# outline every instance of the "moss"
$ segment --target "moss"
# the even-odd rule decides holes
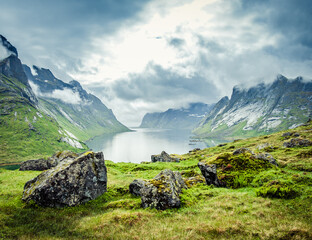
[[[252,182],[254,178],[258,173],[266,170],[272,168],[276,167],[265,160],[255,158],[255,156],[248,152],[246,152],[238,155],[234,155],[230,153],[223,153],[216,156],[212,158],[207,161],[208,164],[216,164],[217,168],[218,178],[228,187],[235,188],[239,188],[248,186]]]
[[[260,188],[256,191],[256,195],[259,196],[263,197],[276,198],[289,199],[294,198],[300,195],[300,187],[292,182],[290,181],[274,180],[265,184]]]

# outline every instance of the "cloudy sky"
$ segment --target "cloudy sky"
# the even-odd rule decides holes
[[[0,34],[4,35],[18,50],[20,59],[29,66],[34,65],[51,69],[55,76],[65,81],[75,79],[81,82],[82,86],[100,98],[115,114],[120,121],[129,126],[139,125],[141,119],[146,112],[163,111],[169,108],[185,106],[191,102],[200,102],[213,103],[226,95],[230,95],[234,85],[241,84],[248,86],[261,82],[272,82],[278,73],[293,78],[300,75],[308,79],[312,79],[312,2],[308,0],[133,0],[56,0],[52,1],[44,0],[0,0]]]

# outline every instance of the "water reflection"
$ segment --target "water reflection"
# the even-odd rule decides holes
[[[151,154],[160,154],[163,150],[170,154],[172,153],[181,154],[186,153],[190,150],[196,148],[204,148],[208,146],[202,142],[193,141],[190,139],[191,133],[189,130],[171,130],[139,128],[132,128],[133,132],[127,132],[115,134],[99,136],[87,142],[87,145],[94,151],[103,151],[105,159],[111,160],[115,162],[128,162],[139,163],[143,161],[150,161]]]

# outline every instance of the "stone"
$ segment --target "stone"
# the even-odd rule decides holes
[[[190,178],[184,178],[184,181],[187,187],[189,188],[199,183],[205,183],[205,181],[206,181],[204,177],[200,175],[196,175],[198,176],[188,177]]]
[[[190,149],[189,153],[193,153],[201,150],[200,148],[195,148],[191,150]]]
[[[179,158],[174,158],[170,157],[170,155],[164,151],[162,151],[160,155],[151,155],[151,161],[154,162],[179,162]]]
[[[288,148],[299,147],[305,147],[312,146],[312,141],[306,139],[294,138],[292,139],[288,142],[284,142],[283,145],[283,146]]]
[[[167,169],[160,172],[157,176],[152,179],[143,181],[140,184],[138,179],[133,182],[133,186],[136,186],[141,189],[137,189],[133,192],[138,192],[141,197],[141,206],[144,208],[150,207],[151,208],[155,208],[159,210],[163,210],[171,208],[179,208],[181,204],[180,200],[179,195],[182,191],[182,189],[186,189],[187,187],[182,178],[181,173],[177,172],[173,172],[172,170]]]
[[[217,167],[216,164],[211,164],[211,165],[201,162],[198,163],[199,170],[200,169],[202,174],[204,177],[207,184],[208,185],[213,185],[218,187],[222,186],[222,185],[219,180],[217,176],[217,170],[216,172]]]
[[[281,136],[287,139],[288,139],[293,136],[294,137],[298,137],[301,135],[299,133],[295,132],[287,132],[285,133]]]
[[[32,170],[36,171],[40,171],[47,170],[56,166],[62,161],[67,158],[74,158],[78,157],[78,154],[75,153],[68,150],[64,150],[66,151],[61,151],[56,153],[52,156],[47,159],[43,159],[29,160],[22,163],[19,170],[22,171]]]
[[[267,153],[260,153],[257,155],[256,156],[257,159],[265,160],[269,162],[274,165],[278,166],[278,164],[271,154]]]
[[[81,204],[93,199],[101,195],[107,191],[107,173],[103,153],[86,152],[75,158],[72,157],[67,154],[62,155],[68,155],[55,167],[43,172],[39,175],[25,184],[23,194],[22,200],[28,202],[34,201],[38,205],[46,207],[56,207],[73,206]],[[59,158],[62,154],[59,154]]]
[[[129,192],[134,195],[137,196],[141,196],[141,192],[140,192],[143,187],[144,187],[145,183],[145,181],[140,179],[137,179],[133,181],[129,186]]]
[[[38,159],[34,160],[29,160],[22,163],[19,169],[21,171],[27,171],[31,170],[36,171],[40,171],[47,170],[51,168],[56,166],[58,163],[59,162],[55,159],[47,159],[49,160],[43,159]]]
[[[247,148],[240,148],[236,149],[233,153],[233,155],[237,155],[242,154],[249,153],[253,155],[255,154],[249,149]]]

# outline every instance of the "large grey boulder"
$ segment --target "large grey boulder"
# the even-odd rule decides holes
[[[162,151],[160,155],[151,155],[151,161],[154,162],[179,162],[179,158],[174,158],[170,157],[170,155],[164,151]]]
[[[207,184],[208,185],[213,185],[218,187],[222,186],[222,185],[219,180],[217,176],[217,169],[216,164],[211,164],[211,165],[201,162],[198,163],[199,170],[200,169],[202,174],[204,177]]]
[[[93,153],[95,152],[87,152],[75,158],[71,157],[66,157],[55,167],[41,173],[40,175],[29,181],[25,185],[22,200],[28,202],[33,201],[42,206],[55,207],[74,206],[96,198],[106,192],[107,188],[107,172],[104,160],[103,152]]]
[[[62,161],[67,158],[74,158],[78,157],[78,154],[75,153],[67,150],[63,151],[61,151],[56,153],[51,157],[50,157],[47,159],[43,159],[29,160],[22,163],[19,170],[22,171],[26,171],[30,170],[39,171],[47,170],[56,166]]]
[[[171,208],[179,208],[181,204],[180,200],[179,195],[182,191],[183,188],[187,188],[184,182],[180,173],[178,172],[174,172],[171,170],[167,169],[160,172],[157,176],[152,179],[143,181],[144,180],[136,180],[129,185],[135,185],[138,191],[130,191],[132,194],[141,196],[141,204],[143,208],[152,207],[150,208],[155,208],[159,210],[163,210]]]

